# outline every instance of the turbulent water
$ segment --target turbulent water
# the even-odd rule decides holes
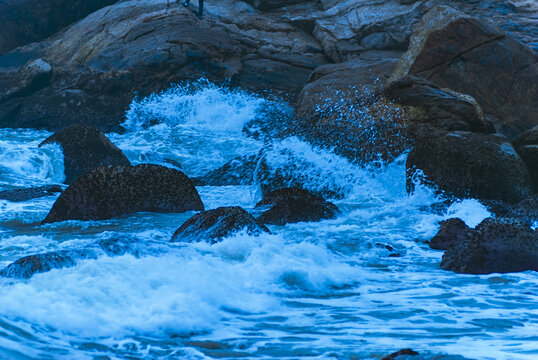
[[[100,255],[97,259],[80,259],[75,267],[54,270],[23,280],[0,278],[0,359],[167,359],[250,358],[376,359],[408,346],[425,354],[451,354],[449,358],[494,359],[538,359],[538,275],[534,272],[477,276],[456,274],[439,269],[442,252],[432,250],[424,243],[436,233],[439,221],[458,215],[471,227],[490,215],[480,203],[471,199],[454,204],[442,213],[432,210],[439,201],[429,189],[419,188],[412,196],[405,193],[405,155],[387,166],[360,167],[326,150],[314,148],[294,137],[268,143],[267,131],[286,125],[290,112],[287,104],[201,82],[175,87],[162,94],[135,100],[126,116],[124,134],[107,134],[135,164],[149,162],[179,168],[190,176],[199,176],[237,157],[268,149],[268,161],[276,165],[292,163],[309,189],[336,188],[342,196],[334,201],[342,213],[334,220],[271,227],[272,233],[254,237],[242,233],[216,244],[169,244],[172,233],[194,213],[174,214],[141,213],[111,220],[86,222],[72,221],[40,225],[56,198],[51,196],[19,203],[0,200],[0,269],[23,256],[61,249],[81,249],[104,239],[126,239],[131,249],[123,256]],[[0,129],[0,187],[4,189],[62,183],[63,161],[59,146],[36,146],[50,134],[45,131]],[[239,205],[250,211],[259,198],[259,190],[254,186],[197,187],[207,209],[228,205]]]

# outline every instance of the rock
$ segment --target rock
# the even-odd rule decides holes
[[[419,353],[411,349],[402,349],[387,356],[382,359],[383,360],[398,360],[400,357],[405,356],[415,356],[419,355]]]
[[[114,145],[99,129],[83,124],[75,124],[55,133],[42,142],[39,146],[53,143],[57,143],[61,145],[64,155],[65,183],[70,184],[85,172],[97,167],[111,165],[126,166],[130,166],[130,162],[121,150]]]
[[[532,182],[527,168],[505,137],[499,135],[481,134],[465,132],[436,132],[417,139],[414,147],[408,156],[406,164],[407,182],[408,191],[412,192],[418,175],[418,180],[424,183],[435,186],[448,195],[463,198],[471,197],[483,200],[500,200],[510,203],[516,203],[532,195]],[[422,174],[418,174],[417,170],[421,170]]]
[[[507,35],[499,28],[444,6],[436,6],[427,12],[411,38],[408,51],[401,59],[390,80],[394,81],[410,74],[415,74],[425,78],[444,88],[449,88],[460,93],[470,95],[476,99],[487,115],[491,117],[497,131],[512,139],[536,124],[536,114],[538,110],[538,55],[530,49]]]
[[[261,92],[269,91],[293,95],[303,87],[313,69],[328,62],[320,46],[311,35],[296,27],[287,18],[263,16],[244,2],[229,0],[219,1],[217,5],[210,2],[206,5],[206,17],[200,21],[193,12],[173,2],[168,7],[166,1],[130,0],[123,1],[96,12],[41,43],[26,46],[0,58],[0,84],[2,80],[1,63],[16,64],[18,59],[38,56],[49,62],[55,70],[50,86],[26,98],[12,99],[0,106],[0,126],[31,127],[56,130],[71,124],[74,117],[79,122],[99,127],[105,131],[117,130],[128,107],[135,95],[143,97],[168,88],[171,84],[203,77],[215,82],[224,82]]]
[[[0,199],[6,200],[14,202],[20,202],[25,201],[36,198],[52,195],[63,191],[62,187],[58,185],[50,185],[48,186],[44,186],[32,188],[17,189],[0,191]]]
[[[4,103],[10,99],[28,96],[46,87],[50,84],[50,80],[52,76],[52,68],[50,64],[42,59],[38,59],[29,62],[13,74],[13,80],[4,85],[2,91],[0,91],[0,104]]]
[[[452,246],[461,242],[465,238],[466,232],[470,230],[470,229],[461,219],[457,218],[452,218],[447,220],[440,222],[440,228],[437,234],[430,240],[429,244],[430,248],[438,250],[445,250]]]
[[[266,194],[261,201],[256,204],[255,210],[262,211],[261,215],[257,218],[258,222],[265,224],[280,225],[284,225],[288,223],[307,222],[319,221],[325,219],[332,219],[339,213],[338,208],[333,204],[305,190],[298,188],[282,188]]]
[[[518,137],[512,142],[518,154],[526,164],[529,170],[530,174],[533,179],[535,192],[538,192],[538,125],[525,132]]]
[[[214,244],[229,236],[241,231],[245,231],[250,235],[258,235],[269,230],[263,225],[255,220],[250,214],[240,207],[219,207],[219,208],[202,212],[195,215],[186,221],[173,235],[171,242],[197,242],[206,241]]]
[[[407,119],[408,126],[416,128],[426,126],[430,129],[435,129],[449,131],[466,131],[484,133],[495,133],[494,127],[485,117],[481,108],[473,97],[455,92],[449,89],[442,89],[433,83],[417,76],[408,75],[389,84],[381,91],[384,96],[402,106],[414,107],[416,111],[409,111],[410,114],[418,114],[412,118]]]
[[[32,42],[39,41],[57,32],[66,26],[101,8],[113,4],[119,0],[50,0],[46,1],[36,0],[25,0],[23,1],[4,1],[0,2],[0,22],[2,26],[0,30],[0,55],[12,49]]]
[[[500,201],[483,201],[484,205],[487,206],[488,210],[493,213],[498,217],[516,218],[528,223],[538,223],[538,194],[534,194],[534,195],[515,204],[510,204]]]
[[[253,177],[258,163],[259,157],[258,155],[246,155],[248,156],[243,156],[233,159],[221,167],[211,171],[197,179],[201,185],[217,186],[236,185],[252,185],[254,181]]]
[[[7,266],[4,270],[0,271],[0,276],[15,278],[27,279],[38,273],[42,273],[47,272],[53,269],[59,269],[76,266],[76,258],[92,259],[96,259],[96,253],[89,251],[79,251],[73,250],[71,251],[57,251],[40,254],[32,255],[21,258]]]
[[[296,108],[297,121],[292,133],[316,146],[331,149],[337,154],[359,163],[365,163],[377,160],[391,160],[410,147],[404,120],[408,115],[398,107],[386,100],[377,98],[375,91],[378,87],[382,86],[396,64],[395,53],[378,53],[364,59],[352,60],[342,64],[326,65],[315,70],[310,81],[299,94]]]
[[[459,273],[474,274],[482,274],[516,272],[531,270],[538,271],[538,232],[533,230],[525,223],[519,220],[503,218],[488,218],[481,223],[461,242],[446,250],[441,263],[441,268]]]
[[[290,5],[304,2],[308,2],[310,0],[245,0],[245,1],[261,11],[265,11]]]
[[[152,212],[173,212],[200,211],[204,209],[202,202],[195,188],[189,178],[180,171],[156,165],[143,164],[135,167],[125,166],[110,166],[96,168],[87,172],[71,184],[56,201],[43,223],[49,223],[67,220],[102,220],[143,211]]]

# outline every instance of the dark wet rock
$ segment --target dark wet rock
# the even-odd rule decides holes
[[[507,35],[500,29],[490,24],[468,16],[445,6],[436,6],[426,13],[411,39],[408,51],[402,57],[390,80],[396,80],[408,74],[416,74],[429,80],[443,88],[449,88],[460,93],[470,95],[476,99],[486,114],[491,117],[497,131],[511,138],[515,137],[536,124],[538,85],[538,55],[529,48]]]
[[[25,201],[36,198],[52,195],[63,191],[62,187],[58,185],[50,185],[48,186],[44,186],[32,188],[17,189],[0,191],[0,199],[6,200],[14,202],[20,202]]]
[[[407,119],[408,126],[419,127],[426,126],[430,129],[435,129],[449,131],[466,131],[482,133],[495,133],[494,127],[485,117],[481,108],[473,97],[458,93],[449,89],[443,89],[426,79],[413,75],[408,75],[387,85],[381,93],[399,105],[417,108],[413,113],[419,116]]]
[[[527,166],[533,179],[535,192],[538,192],[538,125],[525,132],[518,137],[512,142],[517,152]]]
[[[447,220],[440,222],[440,228],[437,234],[430,240],[429,244],[430,248],[438,250],[445,250],[452,246],[457,244],[461,242],[465,238],[466,234],[470,229],[461,219],[457,218],[452,218]]]
[[[500,135],[491,135],[462,132],[436,132],[417,139],[414,147],[409,154],[406,162],[408,191],[413,191],[416,180],[436,187],[448,195],[464,198],[470,197],[485,200],[500,200],[510,203],[516,203],[532,195],[532,182],[527,168],[506,138]],[[421,169],[421,173],[416,172]]]
[[[52,68],[50,64],[42,59],[38,59],[29,62],[17,71],[12,73],[12,76],[7,75],[3,84],[0,84],[0,105],[12,99],[26,97],[46,87],[50,84],[50,80],[52,76]]]
[[[276,190],[265,195],[261,201],[256,204],[255,210],[263,212],[257,219],[260,223],[276,225],[284,225],[288,223],[307,222],[319,221],[325,219],[332,219],[339,213],[338,208],[333,204],[305,190],[298,188],[285,188]]]
[[[265,231],[268,232],[267,228],[256,220],[252,215],[240,207],[222,207],[215,209],[206,211],[196,214],[177,229],[170,242],[198,242],[205,241],[214,244],[227,237],[241,231],[245,231],[251,235],[258,235]]]
[[[201,177],[196,179],[200,185],[218,186],[235,185],[251,185],[254,181],[254,175],[259,159],[259,155],[248,155],[246,156],[242,156],[231,160],[221,167],[211,171]]]
[[[152,212],[174,212],[199,211],[204,209],[202,202],[194,186],[189,178],[180,171],[156,165],[145,164],[134,167],[122,166],[112,166],[96,168],[84,174],[71,184],[56,201],[43,223],[48,223],[67,220],[94,220],[107,219],[143,211]]]
[[[47,144],[57,143],[61,145],[64,155],[65,181],[66,185],[71,183],[84,173],[96,167],[111,165],[130,166],[130,163],[125,154],[110,141],[103,132],[94,127],[82,124],[75,124],[53,134],[39,145],[40,147]]]
[[[516,218],[526,222],[531,223],[538,222],[538,194],[534,194],[534,195],[528,198],[523,200],[516,204],[508,204],[504,202],[500,201],[483,201],[484,205],[493,213],[498,217],[503,217]]]
[[[415,356],[419,355],[419,353],[413,350],[408,348],[409,349],[403,349],[393,353],[383,358],[382,360],[397,360],[405,356]]]
[[[446,250],[441,263],[441,268],[459,273],[480,274],[517,272],[531,270],[538,271],[538,232],[531,229],[528,224],[518,219],[504,218],[488,218],[478,225],[474,230],[470,231],[464,240]]]
[[[41,254],[32,255],[21,258],[7,266],[5,269],[0,272],[0,275],[6,277],[27,279],[38,273],[42,273],[47,272],[53,269],[59,269],[76,266],[76,259],[94,259],[98,256],[91,250],[83,251],[78,251],[74,250],[66,251],[57,251]]]
[[[272,10],[273,9],[295,4],[300,3],[309,2],[309,0],[245,0],[245,2],[250,4],[256,8],[262,11]]]
[[[49,0],[45,1],[39,0],[20,0],[18,1],[4,1],[0,2],[0,22],[2,26],[0,29],[0,54],[3,54],[10,50],[19,46],[41,40],[57,32],[66,26],[101,8],[117,2],[119,0]]]
[[[374,91],[382,86],[394,68],[400,53],[390,52],[373,52],[360,59],[351,60],[344,63],[325,65],[318,68],[312,73],[310,81],[299,94],[296,107],[297,121],[291,133],[319,147],[332,149],[335,153],[356,162],[363,163],[381,159],[390,160],[399,155],[409,147],[406,128],[403,120],[406,114],[399,108],[384,99],[378,99]]]

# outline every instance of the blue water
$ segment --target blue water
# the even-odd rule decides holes
[[[440,220],[458,216],[472,227],[491,214],[475,199],[456,203],[441,215],[430,208],[439,201],[431,190],[420,186],[412,196],[405,192],[405,155],[384,166],[361,167],[327,150],[315,148],[297,138],[276,139],[248,136],[265,126],[265,132],[285,127],[292,111],[286,103],[264,99],[243,91],[231,91],[203,82],[174,87],[164,93],[134,101],[126,116],[124,134],[107,134],[135,164],[147,162],[179,167],[190,176],[199,176],[236,157],[265,150],[270,167],[277,168],[290,163],[296,164],[295,175],[311,190],[334,189],[342,196],[332,201],[343,211],[335,220],[270,227],[272,233],[254,237],[241,233],[218,244],[169,244],[172,233],[194,213],[174,214],[141,213],[104,221],[73,221],[40,225],[55,200],[55,195],[20,203],[0,200],[0,268],[26,255],[62,249],[81,249],[104,239],[128,239],[132,249],[122,256],[101,255],[96,259],[79,260],[76,266],[35,275],[29,280],[0,279],[0,359],[175,359],[248,358],[376,359],[407,346],[425,354],[451,354],[473,359],[538,359],[538,273],[532,272],[475,276],[456,274],[439,269],[442,252],[432,250],[424,243],[436,233]],[[63,160],[59,146],[36,147],[49,133],[44,131],[0,129],[0,189],[62,183],[63,179]],[[259,189],[255,186],[197,187],[207,209],[237,204],[251,211],[259,197]]]

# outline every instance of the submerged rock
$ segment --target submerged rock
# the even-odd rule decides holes
[[[174,212],[199,211],[204,209],[202,202],[194,186],[189,178],[180,171],[156,165],[144,164],[135,167],[125,166],[112,166],[96,168],[84,174],[71,184],[56,201],[43,223],[49,223],[67,220],[98,220],[111,218],[143,211],[152,212]]]
[[[185,222],[181,227],[177,229],[170,242],[198,242],[205,241],[214,244],[227,237],[241,231],[245,231],[250,235],[258,235],[269,230],[255,219],[252,215],[240,207],[222,207],[215,209],[206,211],[196,214]]]
[[[527,168],[510,143],[502,136],[460,132],[443,133],[437,132],[418,138],[414,147],[408,156],[406,164],[408,191],[413,191],[416,178],[425,183],[436,186],[440,190],[448,194],[461,198],[469,197],[486,200],[500,200],[510,203],[516,203],[532,195],[532,182]],[[416,172],[421,169],[421,173]]]
[[[461,219],[457,218],[453,218],[440,222],[440,228],[437,234],[430,240],[429,244],[430,248],[438,250],[445,250],[452,246],[461,242],[465,238],[466,234],[470,229]]]
[[[38,273],[42,273],[47,272],[53,269],[59,269],[76,266],[76,259],[94,259],[98,256],[92,251],[80,251],[74,250],[57,251],[41,254],[32,255],[21,258],[7,266],[4,270],[0,271],[0,275],[6,277],[27,279]]]
[[[62,187],[58,185],[51,185],[47,186],[44,186],[32,188],[19,189],[7,190],[0,191],[0,199],[2,199],[14,202],[20,202],[25,201],[36,198],[52,195],[63,191]]]
[[[319,221],[325,219],[332,219],[339,213],[338,208],[333,204],[305,190],[298,188],[285,188],[276,190],[265,195],[261,201],[256,204],[255,210],[263,211],[256,221],[266,224],[279,225],[284,225],[288,223],[307,222]]]
[[[538,231],[532,230],[528,224],[517,219],[503,218],[488,218],[481,223],[473,230],[468,232],[462,241],[446,250],[441,263],[441,268],[459,273],[474,274],[505,273],[531,270],[538,271]]]
[[[55,133],[42,142],[39,146],[53,143],[57,143],[61,145],[64,155],[65,183],[70,184],[85,172],[97,167],[111,165],[130,166],[130,162],[123,152],[110,141],[103,132],[94,127],[82,124],[75,124]]]
[[[529,48],[507,35],[500,29],[492,25],[459,12],[445,6],[436,6],[427,12],[411,38],[408,51],[402,57],[390,80],[397,80],[408,74],[415,74],[425,78],[444,88],[449,88],[460,93],[467,94],[475,98],[487,115],[491,117],[497,131],[511,138],[515,137],[536,124],[536,114],[538,110],[538,55]]]
[[[383,358],[382,360],[397,360],[404,356],[415,356],[419,355],[419,353],[411,349],[407,348],[408,349],[403,349],[393,353]]]

